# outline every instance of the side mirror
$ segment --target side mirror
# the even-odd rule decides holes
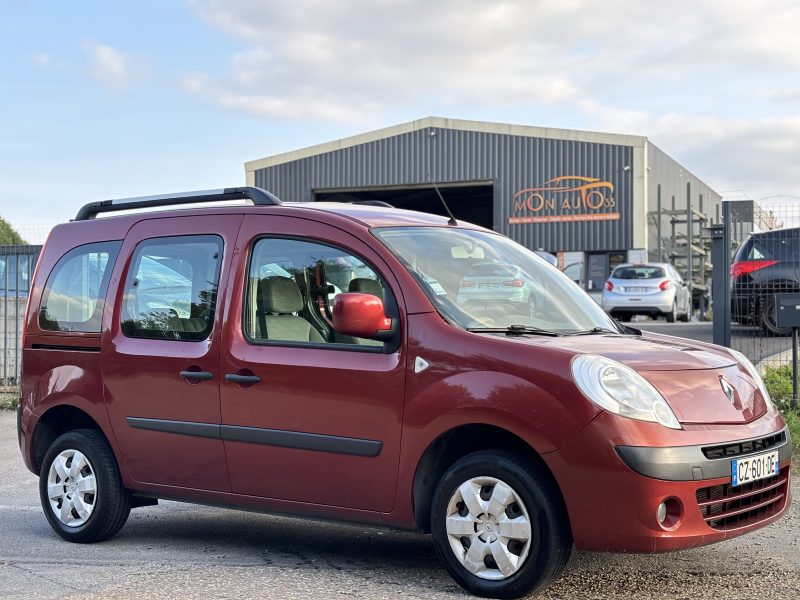
[[[385,316],[383,301],[376,296],[362,293],[349,292],[338,294],[334,299],[332,310],[334,330],[338,333],[355,337],[385,341],[391,339],[397,330],[394,320]]]

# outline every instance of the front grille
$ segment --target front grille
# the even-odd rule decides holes
[[[762,438],[726,444],[725,445],[711,446],[702,448],[703,455],[708,459],[728,458],[763,451],[786,442],[786,432],[785,430]]]
[[[710,527],[716,530],[729,530],[753,524],[766,519],[779,512],[785,505],[788,492],[789,467],[785,467],[776,475],[770,478],[734,487],[729,484],[719,485],[698,489],[696,493],[697,502],[704,519]]]

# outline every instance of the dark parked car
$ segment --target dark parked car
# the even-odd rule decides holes
[[[124,525],[131,509],[171,499],[319,518],[339,519],[430,532],[439,559],[458,583],[476,595],[517,598],[547,585],[563,571],[573,547],[596,551],[659,552],[713,543],[755,530],[779,519],[790,506],[791,439],[755,367],[742,354],[718,346],[635,330],[618,324],[566,276],[517,243],[487,229],[433,215],[381,207],[326,203],[285,203],[257,187],[90,204],[51,233],[33,281],[25,327],[18,433],[25,465],[38,476],[43,513],[55,532],[70,542],[95,542],[111,537]],[[457,301],[466,275],[489,264],[503,265],[502,281],[521,280],[534,305],[486,297],[477,305]],[[194,208],[93,219],[100,212],[193,203]],[[196,207],[197,203],[245,198],[256,206]]]
[[[760,325],[766,332],[775,335],[787,335],[791,331],[776,326],[774,294],[784,292],[800,292],[800,228],[788,228],[779,230],[751,234],[738,249],[731,267],[731,291],[732,319],[740,323]]]

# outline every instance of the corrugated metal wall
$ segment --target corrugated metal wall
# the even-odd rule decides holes
[[[626,146],[435,128],[420,130],[261,169],[255,172],[255,185],[270,190],[286,201],[311,201],[315,190],[366,188],[428,184],[431,178],[440,184],[462,182],[492,182],[494,191],[494,228],[531,248],[543,248],[549,252],[628,249],[632,245],[633,193],[633,147]],[[541,191],[542,197],[553,204],[534,213],[526,208],[515,210],[514,195],[522,189],[548,187],[544,184],[553,178],[566,176],[595,177],[614,186],[612,193],[607,186],[601,190],[614,205],[597,210],[587,209],[579,191]],[[509,224],[509,217],[548,217],[552,222]],[[563,221],[564,217],[607,220]]]
[[[653,144],[647,141],[648,179],[647,187],[648,201],[648,245],[651,260],[656,260],[659,246],[657,221],[659,198],[662,211],[678,210],[684,211],[688,210],[687,182],[690,186],[692,209],[707,214],[713,221],[720,222],[720,214],[721,196],[696,176]],[[671,234],[670,215],[661,215],[662,253],[667,253],[676,241],[669,239]],[[680,235],[686,235],[686,225],[682,223],[677,229]],[[700,235],[699,224],[695,224],[694,236]],[[705,227],[711,223],[706,221]]]

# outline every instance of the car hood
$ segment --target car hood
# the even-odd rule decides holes
[[[725,349],[711,345],[675,337],[644,333],[643,335],[591,335],[565,336],[549,338],[545,341],[541,338],[530,336],[522,336],[517,339],[551,347],[555,347],[578,354],[598,354],[620,362],[638,371],[678,371],[716,369],[728,367],[738,363]]]
[[[566,336],[545,339],[531,336],[523,336],[519,339],[576,354],[595,354],[607,357],[631,367],[651,382],[666,400],[682,424],[726,424],[751,422],[767,412],[767,405],[750,373],[723,348],[700,342],[667,336],[646,333],[642,335],[602,335]],[[725,391],[726,386],[732,392],[730,398]]]

